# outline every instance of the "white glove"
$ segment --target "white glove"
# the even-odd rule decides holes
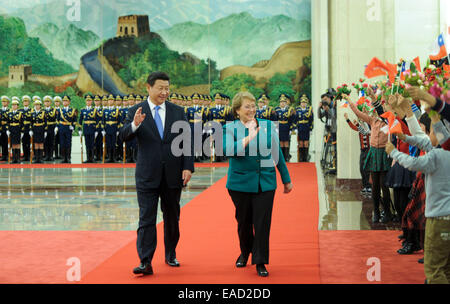
[[[47,136],[47,132],[44,132],[44,138],[48,137]]]
[[[58,130],[57,126],[56,128],[55,126],[54,132],[55,136],[57,134]]]
[[[292,134],[292,131],[289,131],[289,136],[293,135]]]
[[[106,133],[107,132],[103,131],[101,132],[104,137],[106,134]]]
[[[96,131],[94,136],[94,140],[98,135],[98,132]]]
[[[116,134],[117,138],[119,135],[119,131],[117,131]]]
[[[8,138],[10,135],[11,134],[9,130],[6,131]]]
[[[72,131],[75,129],[73,128],[75,127],[71,126],[68,128]]]
[[[29,131],[29,136],[32,137],[33,135],[33,131]]]
[[[84,136],[83,135],[83,131],[81,129],[79,132],[80,137]]]
[[[24,133],[21,133],[21,140],[23,137]]]

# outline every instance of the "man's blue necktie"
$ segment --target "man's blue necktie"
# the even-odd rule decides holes
[[[155,115],[154,119],[158,130],[160,135],[161,139],[163,138],[163,126],[161,118],[158,112],[158,111],[160,108],[160,106],[156,106],[155,109]]]

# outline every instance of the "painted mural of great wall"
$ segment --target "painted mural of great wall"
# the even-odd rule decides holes
[[[180,50],[184,47],[174,43],[175,34],[169,42],[160,34],[151,31],[151,25],[147,15],[128,15],[119,17],[117,21],[117,29],[115,37],[108,39],[95,48],[81,56],[78,69],[73,72],[60,76],[53,76],[33,74],[34,66],[28,64],[8,65],[8,76],[0,77],[0,86],[7,87],[20,87],[29,82],[37,83],[56,88],[54,92],[62,91],[70,85],[79,97],[86,93],[123,95],[132,93],[143,94],[144,90],[145,77],[152,68],[168,70],[169,74],[176,74],[174,82],[175,91],[187,95],[197,92],[204,94],[210,94],[211,84],[214,80],[222,81],[229,77],[239,74],[245,74],[251,76],[255,81],[255,86],[265,91],[270,79],[278,73],[283,74],[290,72],[295,74],[292,80],[292,87],[298,92],[311,72],[305,61],[311,54],[311,40],[285,42],[280,44],[270,58],[265,58],[251,64],[237,64],[224,66],[224,62],[215,62],[214,55],[220,59],[220,54],[212,54],[212,59],[200,59],[191,52]],[[253,18],[247,13],[242,13],[235,18]],[[191,44],[186,43],[187,49],[192,48]],[[215,37],[209,37],[209,40],[214,41]],[[239,47],[245,49],[245,44]],[[255,47],[249,46],[249,51]],[[206,47],[203,42],[202,48]],[[197,77],[191,75],[202,75]],[[190,79],[185,81],[180,79]]]

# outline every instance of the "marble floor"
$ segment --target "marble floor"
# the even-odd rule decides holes
[[[83,230],[104,231],[137,230],[138,208],[135,189],[134,168],[34,168],[10,169],[2,167],[0,171],[0,230]],[[319,230],[399,230],[400,223],[376,224],[371,223],[372,211],[372,197],[361,195],[358,186],[360,180],[354,180],[350,186],[339,182],[334,175],[324,175],[318,163],[317,170],[319,194],[319,213],[318,224]],[[181,202],[183,206],[208,187],[226,175],[227,168],[197,168],[189,185],[182,193]],[[158,222],[162,220],[161,210],[158,215]]]
[[[400,229],[400,223],[390,222],[385,224],[381,223],[372,223],[372,218],[373,204],[371,195],[363,195],[360,193],[361,187],[361,180],[352,180],[345,183],[339,182],[334,175],[324,175],[319,165],[317,165],[317,170],[319,193],[319,230],[396,230]],[[393,195],[391,191],[391,199]]]
[[[105,231],[136,230],[139,214],[135,188],[134,168],[55,168],[53,169],[0,169],[0,230],[101,230]],[[196,172],[187,187],[182,191],[181,202],[182,206],[191,200],[205,189],[226,175],[227,168],[196,168]],[[162,215],[159,209],[158,222],[162,220]]]

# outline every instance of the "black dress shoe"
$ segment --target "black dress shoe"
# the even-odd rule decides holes
[[[392,215],[390,214],[383,214],[380,219],[380,223],[388,223],[392,221]]]
[[[417,251],[421,250],[420,246],[417,245],[410,242],[406,242],[402,248],[397,251],[400,254],[412,254]]]
[[[166,264],[168,264],[170,266],[175,267],[179,267],[180,265],[180,264],[176,258],[172,258],[174,259],[166,260]]]
[[[246,266],[248,259],[248,255],[246,258],[242,253],[238,258],[236,262],[236,267],[241,268]]]
[[[373,213],[372,222],[375,223],[379,223],[380,219],[380,214],[379,212],[375,212]]]
[[[257,274],[262,277],[267,277],[269,274],[264,264],[257,264],[256,266]]]
[[[424,258],[420,258],[422,259],[418,259],[418,263],[423,264],[424,264]]]
[[[136,274],[151,275],[153,274],[153,270],[151,264],[148,262],[144,263],[142,263],[137,267],[133,269],[133,273]]]

